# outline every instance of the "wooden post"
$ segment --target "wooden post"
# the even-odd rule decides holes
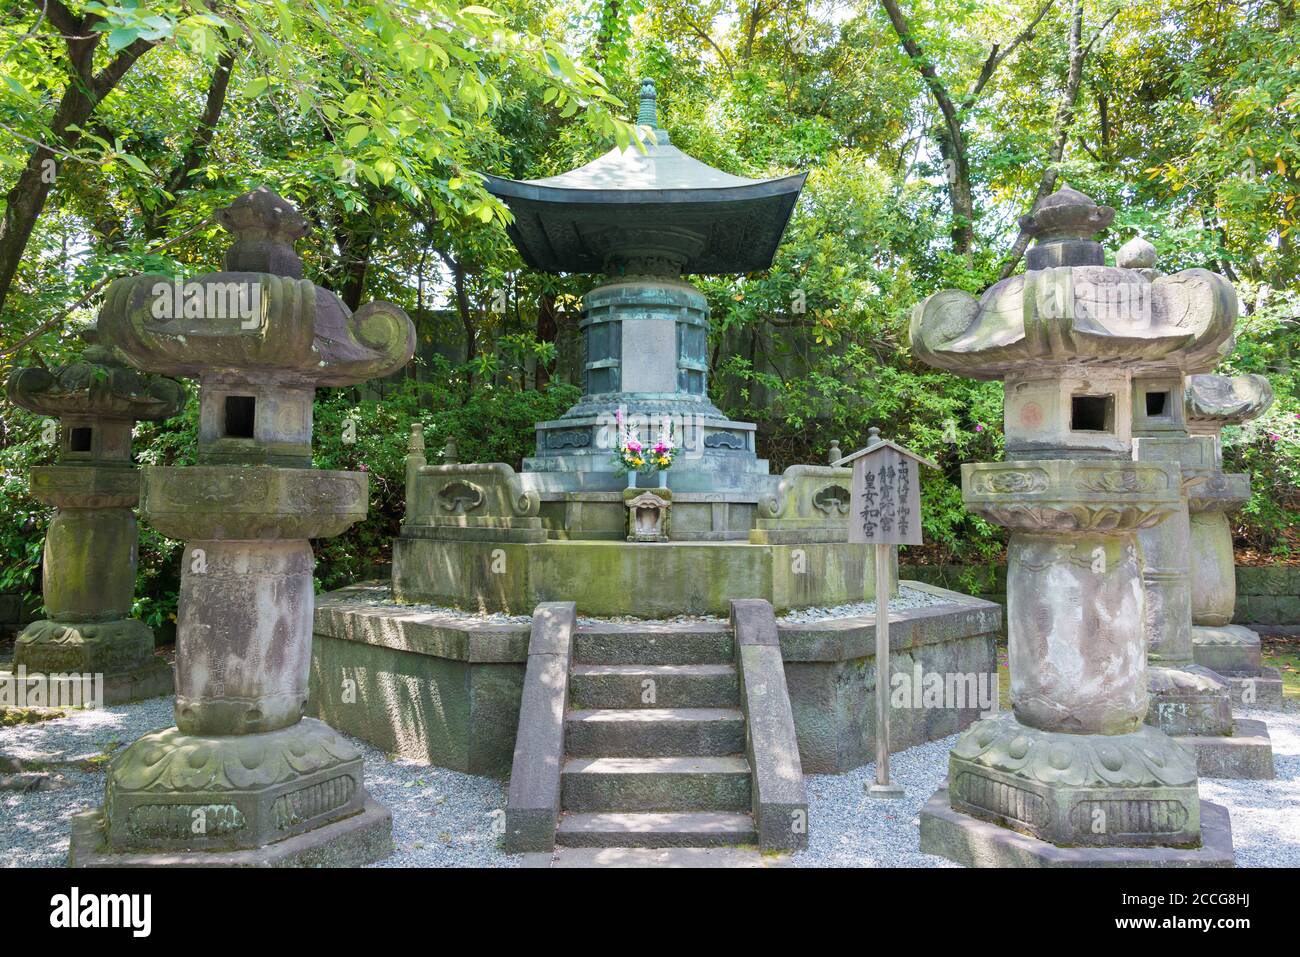
[[[868,447],[831,463],[836,466],[852,465],[853,471],[848,539],[851,544],[875,545],[876,641],[875,736],[876,740],[876,782],[867,788],[874,797],[893,798],[904,796],[904,789],[889,782],[889,709],[890,685],[889,648],[889,599],[892,583],[892,549],[899,544],[918,544],[922,543],[919,491],[919,464],[936,467],[933,463],[892,442],[882,439],[877,428],[871,427]]]
[[[889,764],[889,692],[890,688],[889,643],[889,597],[892,586],[891,577],[891,545],[880,543],[875,545],[876,629],[875,637],[877,678],[875,695],[876,715],[875,729],[876,749],[876,782],[867,789],[872,796],[882,798],[895,798],[904,796],[903,787],[890,783]]]

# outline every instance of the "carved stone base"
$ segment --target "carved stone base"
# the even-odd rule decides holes
[[[1044,731],[1019,724],[1012,715],[1003,714],[977,722],[958,739],[950,754],[949,783],[953,810],[1059,845],[1126,846],[1196,846],[1201,840],[1195,756],[1155,728],[1143,726],[1129,735],[1082,735]]]
[[[1279,670],[1269,667],[1261,667],[1259,676],[1253,677],[1228,677],[1233,706],[1266,710],[1283,710],[1283,686]]]
[[[1078,867],[1152,868],[1159,867],[1235,867],[1230,818],[1225,807],[1205,801],[1200,801],[1201,844],[1197,847],[1062,847],[963,814],[951,808],[948,789],[939,789],[920,813],[920,848],[923,853],[934,854],[968,867],[1012,867],[1035,868]]]
[[[1210,669],[1224,677],[1257,675],[1262,665],[1262,652],[1260,639],[1257,633],[1242,626],[1226,625],[1217,627],[1193,626],[1192,635],[1195,660],[1197,664]]]
[[[1235,779],[1273,779],[1275,775],[1271,741],[1266,724],[1259,720],[1239,719],[1234,722],[1231,734],[1226,736],[1190,735],[1173,737],[1177,741],[1193,751],[1196,755],[1198,772],[1201,777]]]
[[[364,793],[362,810],[344,819],[263,847],[230,851],[115,851],[108,844],[105,836],[103,811],[97,809],[72,816],[69,867],[356,867],[383,860],[393,853],[391,813]]]
[[[1202,666],[1188,663],[1175,666],[1162,666],[1153,662],[1147,672],[1150,701],[1145,721],[1147,725],[1158,728],[1169,736],[1202,735],[1221,736],[1231,734],[1232,722],[1230,688],[1222,677]]]
[[[192,851],[252,849],[307,832],[362,811],[364,800],[361,754],[350,742],[319,720],[307,719],[278,731],[238,736],[190,736],[172,728],[143,736],[114,759],[108,775],[105,808],[108,842],[113,850]]]
[[[14,667],[25,666],[28,673],[59,674],[113,674],[132,670],[149,664],[154,652],[154,635],[149,627],[136,619],[120,619],[103,622],[70,622],[43,620],[31,622],[18,637],[14,649]]]

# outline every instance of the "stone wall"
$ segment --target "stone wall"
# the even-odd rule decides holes
[[[1238,566],[1236,570],[1236,606],[1234,622],[1247,625],[1262,634],[1283,634],[1300,635],[1300,566],[1279,566],[1257,567]]]
[[[1300,566],[1236,566],[1236,608],[1233,621],[1264,634],[1300,635]],[[982,598],[1006,606],[1006,567],[1001,565],[914,565],[901,563],[899,573],[901,578],[919,581]]]

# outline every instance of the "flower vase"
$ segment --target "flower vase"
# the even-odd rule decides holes
[[[659,469],[656,473],[656,487],[665,489],[669,487],[669,471],[665,469]]]
[[[633,469],[629,469],[627,472],[627,488],[637,488],[637,471]]]

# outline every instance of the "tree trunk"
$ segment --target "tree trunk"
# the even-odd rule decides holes
[[[77,17],[58,0],[40,0],[37,5],[45,10],[51,23],[65,39],[68,56],[70,77],[50,127],[53,143],[35,147],[17,181],[6,197],[4,213],[0,223],[0,314],[30,237],[59,173],[56,148],[70,150],[80,138],[80,131],[97,106],[116,86],[139,57],[154,46],[152,41],[137,40],[125,48],[98,74],[92,73],[94,51],[104,34],[90,29],[101,19],[93,14]]]
[[[1075,117],[1075,109],[1087,54],[1106,24],[1099,28],[1097,35],[1085,46],[1082,41],[1083,15],[1083,0],[1074,0],[1073,5],[1069,38],[1070,49],[1067,81],[1057,108],[1053,126],[1053,141],[1037,189],[1032,208],[1055,190],[1059,175],[1058,167],[1063,158]],[[1008,259],[1001,268],[999,278],[1006,279],[1013,273],[1028,247],[1031,237],[1022,228],[1012,246]]]
[[[336,238],[340,254],[340,277],[338,282],[337,295],[350,310],[355,311],[360,307],[364,295],[366,278],[374,239],[373,226],[358,218],[339,229]]]
[[[218,59],[206,97],[204,109],[199,118],[197,127],[188,147],[179,162],[169,175],[164,187],[170,198],[164,197],[156,208],[146,213],[144,224],[145,236],[150,239],[160,238],[164,231],[163,219],[176,205],[177,195],[187,184],[195,170],[202,161],[213,138],[224,107],[237,49],[231,45]]]
[[[945,167],[945,176],[948,187],[952,219],[950,234],[954,252],[968,256],[972,250],[974,219],[973,195],[963,133],[959,126],[955,134],[945,126],[940,126],[936,136]]]

